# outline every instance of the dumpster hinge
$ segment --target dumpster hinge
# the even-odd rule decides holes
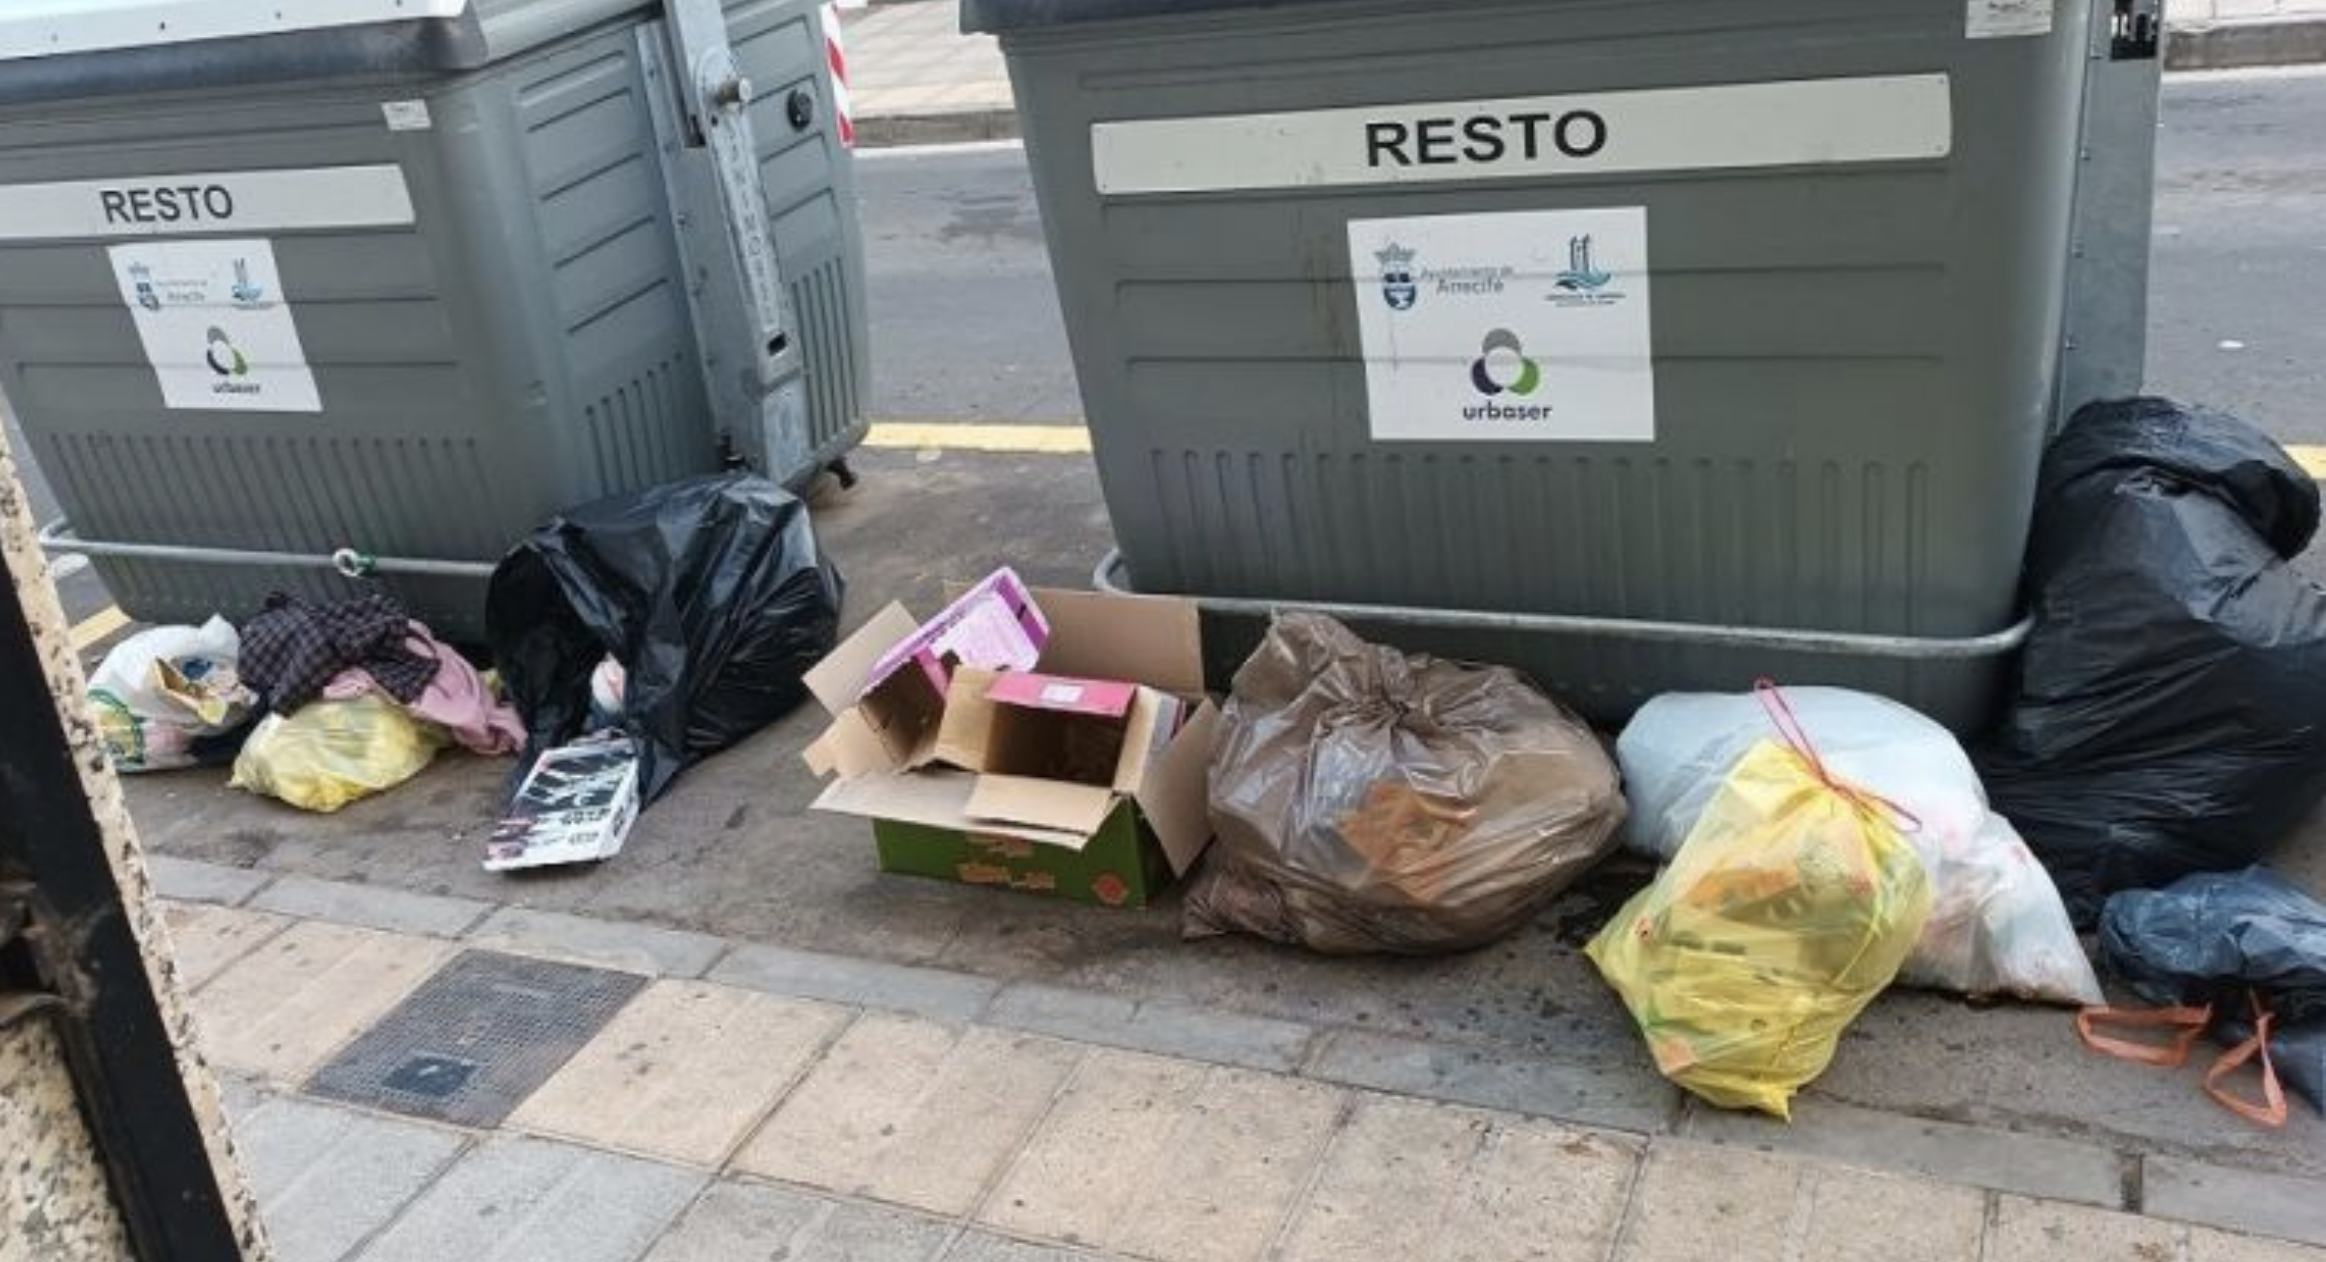
[[[640,30],[640,46],[646,75],[669,80],[663,91],[649,92],[665,178],[678,219],[679,246],[711,400],[725,427],[737,434],[745,463],[774,479],[790,478],[806,466],[810,452],[803,354],[760,177],[759,154],[750,108],[758,90],[735,55],[720,0],[663,0],[665,20]]]

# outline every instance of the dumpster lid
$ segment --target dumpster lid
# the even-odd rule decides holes
[[[294,33],[379,24],[455,19],[468,11],[472,0],[300,0],[295,4],[255,3],[251,0],[8,0],[0,19],[0,62],[191,43],[206,40]]]
[[[961,0],[961,27],[964,32],[996,34],[1011,30],[1087,22],[1248,9],[1273,8],[1328,2],[1324,0]]]

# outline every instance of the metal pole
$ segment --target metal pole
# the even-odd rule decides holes
[[[1746,648],[1770,651],[1922,661],[1971,660],[2008,655],[2024,644],[2033,626],[2031,616],[2003,630],[1979,637],[1943,638],[1583,616],[1424,608],[1392,605],[1191,595],[1190,600],[1207,613],[1264,619],[1279,611],[1308,610],[1355,623],[1440,629],[1500,631],[1536,635]],[[1130,584],[1120,550],[1109,552],[1093,573],[1095,589],[1114,594],[1137,594]]]
[[[329,553],[302,553],[81,539],[67,520],[61,517],[42,526],[35,540],[43,551],[111,558],[152,560],[194,564],[262,566],[332,570],[350,579],[381,575],[489,578],[497,567],[493,562],[469,562],[373,555],[345,547]]]

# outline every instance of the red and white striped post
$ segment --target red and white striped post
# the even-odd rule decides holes
[[[853,148],[856,140],[852,103],[849,87],[844,37],[840,10],[866,7],[870,0],[831,0],[821,6],[821,22],[838,132],[844,146]]]

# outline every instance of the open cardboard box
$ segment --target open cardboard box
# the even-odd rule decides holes
[[[820,774],[861,774],[864,770],[919,767],[932,759],[953,671],[965,667],[1032,670],[1050,634],[1049,623],[1016,573],[1005,567],[961,594],[935,618],[920,623],[893,603],[831,656],[807,682],[837,719],[837,730],[810,751],[809,763]]]
[[[882,870],[1040,892],[1113,906],[1142,906],[1192,866],[1210,840],[1206,774],[1217,709],[1204,699],[1199,611],[1184,600],[1045,590],[1033,594],[1051,629],[1035,675],[1014,677],[970,668],[956,669],[938,723],[863,688],[875,662],[919,625],[900,605],[884,609],[807,676],[808,687],[834,718],[804,757],[818,774],[837,777],[814,808],[871,819]]]

